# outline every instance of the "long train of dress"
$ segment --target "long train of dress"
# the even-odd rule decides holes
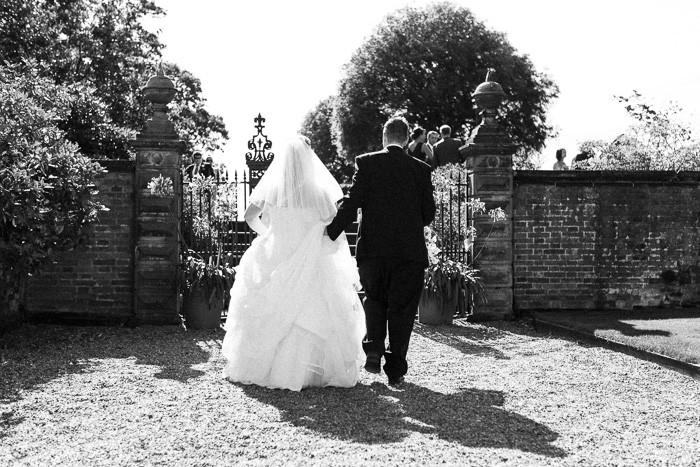
[[[310,212],[280,208],[270,208],[269,213],[269,227],[266,233],[254,240],[237,266],[222,352],[228,361],[223,375],[232,381],[269,387],[296,390],[310,386],[328,386],[351,387],[357,383],[359,370],[364,360],[361,342],[365,333],[364,316],[356,290],[359,284],[356,265],[344,235],[334,241],[323,235],[325,225]]]

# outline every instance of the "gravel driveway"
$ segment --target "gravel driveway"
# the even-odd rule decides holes
[[[297,393],[229,383],[219,376],[223,362],[220,352],[223,331],[186,331],[178,327],[112,327],[26,326],[11,335],[0,355],[0,465],[54,466],[145,465],[181,466],[234,465],[479,465],[568,465],[591,466],[700,465],[700,381],[648,362],[597,347],[535,333],[527,323],[499,322],[483,325],[458,322],[452,326],[416,326],[409,354],[410,370],[403,388],[387,387],[385,376],[363,373],[360,383],[353,389],[308,389]]]

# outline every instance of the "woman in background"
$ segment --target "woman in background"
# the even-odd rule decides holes
[[[566,150],[562,148],[563,149],[558,149],[556,152],[556,156],[557,162],[553,165],[553,170],[569,170],[569,167],[565,164],[564,160],[566,157]]]
[[[432,151],[429,145],[425,144],[426,130],[418,126],[413,131],[411,135],[411,142],[408,147],[408,154],[415,158],[427,163],[430,165],[433,157]]]

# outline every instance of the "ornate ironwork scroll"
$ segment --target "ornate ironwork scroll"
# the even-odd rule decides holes
[[[259,114],[254,120],[257,134],[248,141],[248,148],[251,152],[246,152],[246,164],[249,168],[250,180],[250,190],[254,188],[271,163],[274,158],[274,153],[268,152],[272,147],[272,143],[263,132],[265,119]]]

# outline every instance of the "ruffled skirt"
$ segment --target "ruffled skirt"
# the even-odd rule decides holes
[[[294,251],[277,254],[275,242],[281,240],[273,235],[266,235],[255,239],[236,269],[236,277],[232,290],[223,348],[227,362],[223,375],[231,381],[268,387],[295,390],[311,386],[353,387],[358,381],[359,369],[364,362],[364,355],[361,344],[365,332],[364,315],[356,290],[359,286],[356,264],[350,253],[344,234],[334,242],[322,234],[324,226],[317,226],[305,236]]]

